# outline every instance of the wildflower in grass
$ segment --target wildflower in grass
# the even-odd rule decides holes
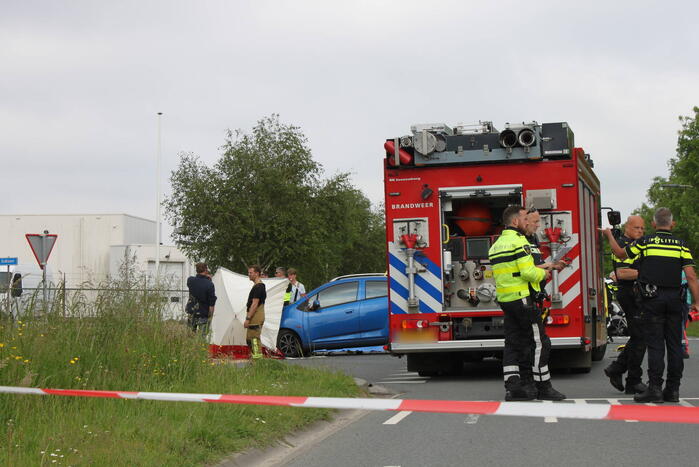
[[[6,347],[5,346],[5,344],[4,343],[0,343],[0,348]]]
[[[15,360],[21,360],[24,358],[21,356],[15,356],[15,358],[14,356]]]
[[[73,359],[71,359],[70,362],[70,364],[74,364],[77,362]]]
[[[28,363],[31,361],[29,359],[25,359],[24,361],[23,359],[23,363],[27,364]]]

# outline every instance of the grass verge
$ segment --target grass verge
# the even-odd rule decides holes
[[[699,322],[691,322],[687,327],[686,331],[688,336],[693,337],[699,337]]]
[[[351,379],[345,375],[271,361],[262,361],[243,368],[212,362],[207,355],[207,345],[180,323],[162,321],[158,309],[159,300],[142,295],[128,297],[118,296],[98,301],[90,311],[90,317],[67,318],[51,313],[39,317],[0,322],[0,385],[83,389],[318,396],[355,396],[359,391]],[[25,396],[2,394],[0,398],[0,465],[204,465],[246,448],[263,446],[308,423],[329,417],[330,410],[277,407],[58,397],[54,396]]]

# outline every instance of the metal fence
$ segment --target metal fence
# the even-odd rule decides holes
[[[17,289],[13,294],[7,290],[0,291],[0,309],[4,315],[16,319],[27,314],[35,315],[49,312],[60,314],[67,317],[72,316],[97,316],[108,305],[117,303],[124,306],[156,306],[161,312],[163,319],[173,319],[178,320],[187,318],[184,310],[189,294],[187,290],[173,289],[102,287],[66,287],[62,285],[52,285],[47,287],[45,293],[43,287],[35,288],[22,288],[20,296]]]

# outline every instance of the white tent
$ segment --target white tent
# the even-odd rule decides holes
[[[247,276],[236,273],[220,267],[212,278],[217,298],[214,315],[211,324],[210,353],[215,354],[227,353],[239,355],[241,346],[246,346],[246,330],[243,326],[246,314],[246,306],[248,295],[253,284]],[[265,304],[265,321],[262,331],[261,341],[263,346],[272,351],[276,349],[277,336],[281,319],[284,296],[288,283],[288,279],[266,278],[262,280],[266,287],[267,296]]]

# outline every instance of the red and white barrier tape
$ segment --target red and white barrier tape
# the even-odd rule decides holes
[[[684,423],[699,424],[699,407],[589,404],[521,402],[429,400],[349,398],[247,395],[140,392],[61,389],[48,389],[0,386],[0,393],[131,399],[156,400],[175,402],[201,402],[323,408],[426,412],[439,413],[470,414],[511,416],[547,417],[605,420],[633,420],[651,422]]]

